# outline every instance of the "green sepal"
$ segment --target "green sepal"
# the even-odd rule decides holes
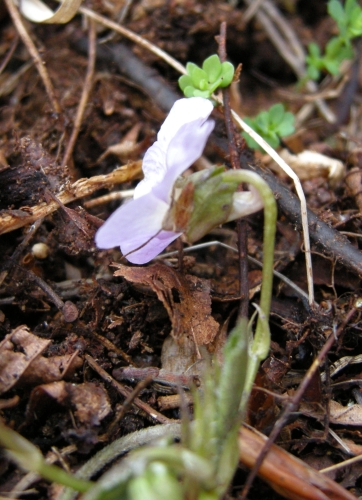
[[[175,231],[184,231],[187,239],[190,243],[201,238],[215,227],[226,222],[231,211],[233,200],[233,195],[237,189],[238,183],[230,182],[224,182],[223,177],[224,167],[212,167],[212,168],[195,173],[183,180],[183,189],[189,189],[189,184],[193,184],[193,198],[192,202],[194,208],[190,211],[188,205],[184,208],[189,212],[188,222],[186,226],[178,227],[177,220],[185,220],[180,210],[179,199],[173,201],[167,217],[167,221],[164,220],[163,229]]]

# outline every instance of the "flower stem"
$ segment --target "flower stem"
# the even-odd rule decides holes
[[[261,360],[265,359],[269,351],[270,343],[270,335],[268,323],[272,293],[274,250],[277,214],[277,205],[272,191],[266,182],[256,173],[243,170],[229,170],[223,176],[225,181],[234,181],[245,182],[255,187],[258,191],[263,201],[264,205],[263,257],[262,280],[260,302],[260,314],[259,312],[254,338],[250,348],[248,366],[248,372],[243,399],[249,395]]]

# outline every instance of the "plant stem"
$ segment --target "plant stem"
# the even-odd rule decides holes
[[[264,203],[264,220],[263,243],[264,253],[263,257],[262,280],[260,303],[261,314],[258,315],[256,330],[249,354],[250,356],[248,364],[248,378],[245,387],[244,397],[250,393],[258,368],[260,361],[266,357],[268,353],[270,345],[270,334],[267,326],[269,317],[272,292],[273,274],[274,248],[276,227],[277,211],[276,202],[272,191],[264,180],[258,175],[253,172],[242,170],[225,171],[224,177],[225,181],[238,179],[241,182],[245,182],[254,186],[258,191]]]

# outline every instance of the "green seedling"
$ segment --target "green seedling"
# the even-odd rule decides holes
[[[217,88],[222,87],[227,87],[233,80],[235,70],[233,65],[229,62],[225,62],[221,63],[219,56],[215,54],[206,59],[203,63],[202,68],[191,62],[187,63],[186,68],[187,74],[180,77],[179,80],[179,85],[181,89],[186,97],[199,97],[210,98]]]
[[[339,32],[338,36],[333,37],[327,44],[323,55],[319,47],[315,42],[308,45],[308,54],[306,58],[307,70],[308,77],[313,80],[318,80],[322,73],[329,73],[335,75],[339,73],[340,67],[342,62],[353,58],[354,52],[351,40],[362,35],[362,9],[358,4],[356,0],[347,0],[344,6],[337,0],[330,0],[328,3],[328,12],[332,18],[336,21]]]
[[[338,0],[330,0],[328,3],[328,13],[336,21],[339,31],[339,37],[343,39],[346,45],[354,38],[362,35],[362,9],[356,0],[346,0],[344,7]]]
[[[245,122],[263,138],[271,147],[276,148],[280,145],[280,138],[287,136],[293,133],[295,129],[294,124],[295,116],[290,112],[286,112],[284,107],[280,102],[271,107],[268,111],[262,111],[254,118],[244,118]],[[258,150],[262,150],[258,144],[246,133],[242,133],[249,147]]]

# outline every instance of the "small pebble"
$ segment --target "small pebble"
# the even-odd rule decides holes
[[[48,245],[44,243],[37,243],[35,244],[34,244],[31,250],[32,253],[35,258],[40,259],[45,259],[49,256],[50,250]]]

